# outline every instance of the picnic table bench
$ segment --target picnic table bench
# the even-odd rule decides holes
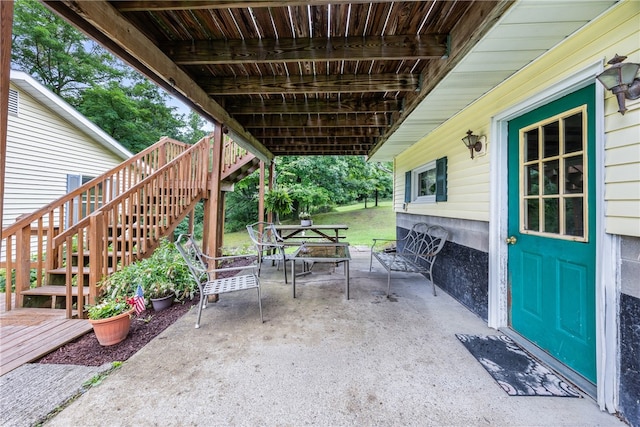
[[[370,267],[371,272],[374,256],[387,271],[388,275],[388,284],[387,297],[390,293],[390,286],[391,272],[395,271],[427,275],[432,284],[434,297],[437,294],[432,274],[432,269],[437,256],[442,249],[448,237],[448,232],[440,226],[431,226],[425,223],[415,223],[405,238],[397,240],[375,238],[371,248]]]
[[[339,234],[342,232],[348,230],[348,226],[345,224],[330,225],[324,224],[303,226],[301,225],[275,225],[276,229],[284,241],[295,239],[301,241],[306,241],[312,239],[326,240],[337,244],[342,238],[343,240],[347,237]],[[310,235],[305,232],[314,233]]]

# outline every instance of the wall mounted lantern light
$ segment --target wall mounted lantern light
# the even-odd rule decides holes
[[[622,63],[628,57],[624,56],[618,56],[617,54],[608,62],[611,66],[596,77],[603,85],[606,89],[611,91],[616,96],[620,112],[623,116],[627,110],[625,98],[634,100],[640,98],[640,79],[636,78],[640,65],[636,63]]]
[[[472,131],[468,129],[466,137],[462,138],[462,140],[465,145],[470,151],[472,160],[474,157],[474,153],[479,153],[483,151],[486,138],[482,136],[473,135]]]

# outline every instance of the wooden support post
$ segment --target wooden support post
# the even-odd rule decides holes
[[[211,210],[210,185],[210,173],[207,165],[205,172],[205,192],[203,208],[203,236],[202,249],[203,253],[208,254],[208,244],[207,237],[211,232],[210,228],[211,218]],[[211,164],[211,161],[209,161],[208,156],[212,156],[212,149],[209,135],[205,137],[207,149],[206,148],[207,157],[206,164]]]
[[[188,217],[188,233],[192,235],[194,231],[195,211],[196,210],[193,210],[189,212]]]
[[[275,171],[275,162],[273,161],[270,163],[269,170],[268,189],[269,191],[273,189],[274,185]],[[274,219],[273,218],[273,212],[269,212],[267,216],[267,222],[272,223],[273,223]]]
[[[264,222],[265,218],[264,213],[265,184],[265,165],[264,161],[260,161],[259,184],[259,188],[258,211],[258,221]]]
[[[100,214],[90,216],[89,257],[89,263],[90,267],[89,274],[89,304],[96,304],[98,295],[97,286],[102,277],[104,268],[103,260],[107,259],[107,255],[104,251],[104,240],[107,236],[104,236],[104,229],[105,213],[98,213]],[[82,317],[82,313],[78,312],[79,317]]]
[[[0,219],[3,218],[3,207],[6,159],[6,146],[8,119],[8,103],[10,83],[10,72],[12,37],[13,1],[0,1]],[[2,248],[2,239],[0,239],[0,252]]]
[[[215,253],[217,257],[222,256],[222,249],[224,242],[224,232],[225,212],[225,208],[226,192],[220,192],[220,196],[218,206],[218,224],[216,236],[216,249]]]
[[[222,202],[221,187],[221,176],[223,157],[223,143],[222,124],[216,124],[213,134],[213,145],[211,153],[212,159],[211,158],[212,170],[209,176],[208,185],[208,198],[205,204],[205,228],[207,231],[203,238],[203,252],[210,256],[217,256],[219,249],[216,245],[218,244],[219,223],[221,220],[219,206]]]
[[[16,233],[16,254],[15,277],[16,307],[23,307],[23,300],[22,291],[26,290],[30,288],[30,269],[31,263],[30,259],[31,225],[26,226]]]

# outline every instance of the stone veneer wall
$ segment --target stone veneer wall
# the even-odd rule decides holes
[[[619,311],[620,315],[619,328],[620,360],[619,407],[621,412],[631,425],[640,427],[640,238],[622,236],[621,241],[621,290]]]
[[[449,231],[449,238],[434,264],[433,273],[435,284],[477,315],[486,321],[488,317],[488,270],[489,266],[488,245],[488,235],[489,225],[485,222],[407,214],[399,213],[396,219],[396,233],[398,239],[404,238],[413,225],[418,222],[424,222],[430,225],[439,225]]]

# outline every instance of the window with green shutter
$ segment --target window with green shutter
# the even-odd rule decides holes
[[[445,157],[428,163],[411,171],[405,173],[405,203],[413,202],[422,203],[429,203],[447,201],[447,158]]]

